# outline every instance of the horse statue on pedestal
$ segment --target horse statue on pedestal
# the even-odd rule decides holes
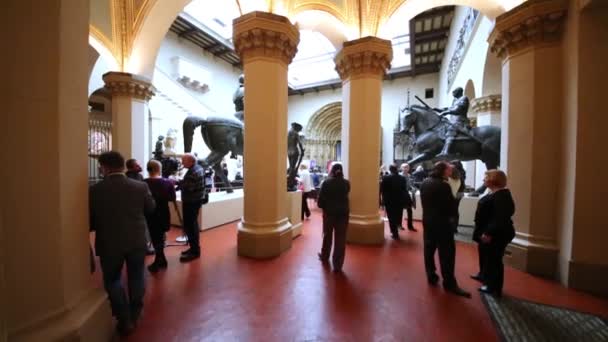
[[[454,141],[449,157],[437,157],[445,143],[446,133],[451,123],[439,115],[428,106],[413,105],[408,108],[410,113],[404,117],[404,128],[401,132],[408,134],[413,126],[415,137],[415,146],[419,154],[407,162],[412,165],[426,161],[433,161],[437,159],[456,159],[462,161],[481,160],[488,170],[498,168],[500,161],[500,141],[501,131],[500,127],[487,125],[473,128],[466,132],[461,132]]]
[[[198,161],[201,166],[206,167],[211,166],[215,173],[222,181],[225,184],[227,193],[232,193],[233,189],[230,182],[222,170],[221,164],[223,157],[229,153],[233,155],[243,155],[243,133],[244,127],[243,122],[235,119],[222,117],[209,117],[206,119],[194,116],[190,116],[185,119],[183,123],[184,149],[186,153],[191,153],[194,130],[200,126],[203,139],[205,143],[211,151],[207,157]]]

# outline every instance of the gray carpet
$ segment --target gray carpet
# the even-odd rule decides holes
[[[497,300],[492,295],[482,294],[482,298],[496,326],[503,341],[513,341],[530,342],[534,341],[561,342],[578,341],[583,342],[608,341],[608,323],[600,317],[567,309],[531,302],[506,296]]]

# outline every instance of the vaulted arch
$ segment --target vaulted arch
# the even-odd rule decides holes
[[[329,161],[339,160],[339,155],[338,150],[341,137],[342,127],[342,102],[332,102],[322,107],[313,114],[306,125],[305,136],[305,159],[315,160],[318,165],[324,165]]]

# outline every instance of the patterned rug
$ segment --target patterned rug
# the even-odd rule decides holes
[[[482,298],[496,326],[502,341],[515,341],[530,342],[535,341],[560,342],[579,341],[583,342],[602,341],[608,341],[608,322],[600,317],[567,309],[527,301],[506,296],[497,300],[492,295],[482,294]]]

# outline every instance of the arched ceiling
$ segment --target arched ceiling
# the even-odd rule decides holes
[[[305,132],[305,136],[306,140],[340,140],[342,129],[341,119],[342,119],[342,102],[333,102],[322,107],[313,114],[306,125]]]

